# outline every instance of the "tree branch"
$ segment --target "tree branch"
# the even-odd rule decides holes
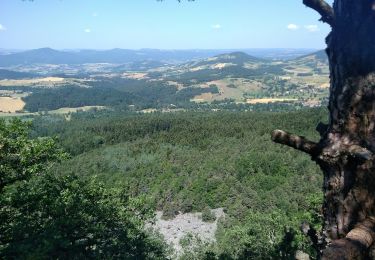
[[[371,159],[373,156],[372,152],[365,148],[357,145],[353,145],[348,148],[348,151],[353,157],[361,159],[366,161]]]
[[[322,259],[326,260],[359,259],[368,259],[368,248],[373,244],[375,240],[375,236],[374,227],[375,227],[374,218],[369,218],[359,224],[347,234],[345,238],[334,241],[326,250],[324,250]]]
[[[317,143],[310,141],[305,138],[301,136],[293,135],[281,130],[276,130],[272,132],[272,140],[277,143],[289,146],[296,149],[304,152],[309,154],[313,156],[318,154],[318,148],[319,148]]]
[[[327,131],[328,129],[328,125],[321,122],[320,121],[316,127],[316,131],[318,131],[321,137],[323,137]]]
[[[311,8],[318,12],[321,16],[322,16],[320,20],[332,26],[333,26],[334,18],[334,12],[332,7],[327,3],[323,0],[303,0],[303,2],[306,6]]]

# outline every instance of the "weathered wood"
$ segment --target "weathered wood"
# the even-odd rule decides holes
[[[321,168],[324,174],[324,183],[323,187],[324,197],[323,211],[324,221],[323,233],[327,242],[327,247],[323,252],[323,259],[369,259],[369,253],[374,246],[375,192],[375,38],[375,0],[335,0],[331,12],[324,1],[312,0],[303,0],[306,5],[316,10],[323,16],[323,20],[331,25],[332,29],[326,40],[327,44],[327,53],[330,65],[330,76],[329,121],[328,126],[321,125],[318,129],[321,134],[321,139],[317,145],[318,149],[314,148],[314,153],[309,152]],[[278,136],[275,141],[305,151],[310,150],[308,141],[302,139],[302,143],[308,144],[301,146],[292,141],[296,138],[291,134],[283,135],[280,130]]]
[[[354,259],[367,259],[370,257],[368,248],[373,244],[375,239],[374,224],[374,219],[370,218],[358,224],[347,234],[345,238],[334,241],[324,252],[323,259],[326,260],[331,260]]]
[[[322,16],[321,21],[322,21],[331,25],[333,24],[334,18],[334,13],[332,7],[323,0],[303,0],[303,3],[307,6],[315,10]]]
[[[317,143],[310,141],[305,138],[301,136],[293,135],[284,131],[280,130],[274,130],[271,135],[272,140],[277,143],[289,146],[298,150],[302,151],[311,155],[316,155],[318,152],[318,147]]]

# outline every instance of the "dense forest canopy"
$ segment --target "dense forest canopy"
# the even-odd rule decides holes
[[[0,216],[0,259],[42,259],[47,258],[66,259],[93,258],[97,259],[110,258],[165,259],[164,244],[144,231],[144,222],[150,212],[146,208],[142,209],[142,198],[134,199],[128,196],[120,189],[110,189],[105,187],[93,178],[84,181],[75,174],[63,175],[57,174],[51,168],[54,164],[67,158],[66,154],[59,148],[54,140],[48,137],[31,139],[28,137],[30,124],[17,120],[7,122],[0,120]]]
[[[303,221],[308,221],[320,228],[319,206],[322,198],[320,190],[321,179],[317,167],[305,156],[289,150],[284,153],[269,140],[269,132],[276,126],[304,132],[307,137],[317,138],[315,131],[309,127],[324,119],[324,110],[316,109],[290,113],[208,112],[161,113],[143,115],[134,113],[112,112],[110,116],[106,111],[80,113],[73,115],[70,121],[65,121],[63,117],[41,117],[33,121],[33,136],[56,136],[61,146],[73,156],[70,160],[56,166],[52,169],[62,175],[79,173],[80,178],[86,179],[94,175],[108,187],[114,187],[125,190],[129,196],[135,197],[145,194],[149,197],[148,205],[156,210],[163,210],[165,219],[172,218],[180,212],[184,213],[202,211],[208,208],[224,208],[227,216],[219,222],[216,245],[209,245],[202,244],[200,249],[190,253],[203,260],[206,254],[230,259],[293,258],[297,248],[314,254],[314,250],[298,228]],[[304,168],[304,175],[299,172],[300,168]],[[270,237],[269,230],[273,230],[274,235]]]

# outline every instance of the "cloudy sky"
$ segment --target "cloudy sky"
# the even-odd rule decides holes
[[[202,49],[281,48],[314,48],[319,49],[324,47],[324,39],[329,31],[329,27],[318,21],[319,15],[312,10],[305,7],[300,0],[197,0],[193,2],[170,0],[165,0],[161,2],[154,0],[36,0],[32,2],[19,0],[0,0],[0,48],[15,49],[27,49],[45,47],[60,49],[102,49],[119,48]]]

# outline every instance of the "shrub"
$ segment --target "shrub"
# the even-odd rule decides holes
[[[202,215],[202,220],[205,222],[214,222],[216,219],[216,215],[207,207],[203,210]]]

